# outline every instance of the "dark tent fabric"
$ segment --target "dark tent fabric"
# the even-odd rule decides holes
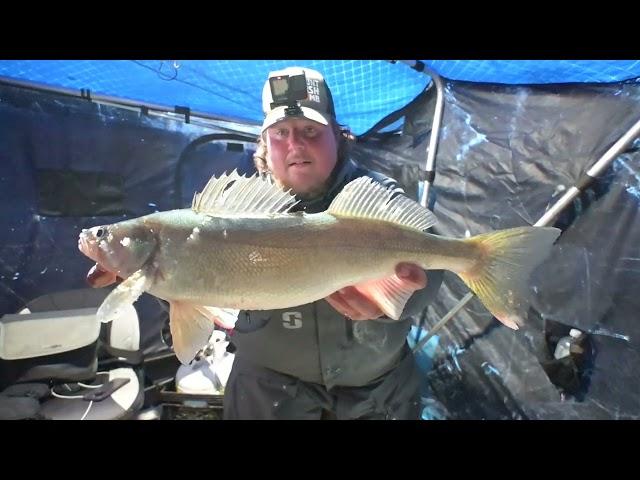
[[[0,313],[16,313],[37,297],[48,293],[86,287],[85,275],[93,263],[77,251],[77,235],[82,228],[190,205],[194,191],[201,190],[210,175],[236,168],[242,171],[252,164],[251,158],[254,147],[254,137],[238,135],[236,140],[216,142],[216,129],[186,124],[182,121],[148,116],[114,107],[106,107],[80,100],[0,85],[0,140],[3,146],[0,156],[0,199],[3,227],[0,231]],[[160,333],[166,312],[161,302],[145,294],[135,306],[141,310],[141,342],[146,354],[163,349]]]
[[[558,218],[555,225],[564,230],[550,259],[535,271],[531,284],[533,303],[529,316],[530,326],[515,332],[502,327],[475,298],[441,331],[436,366],[429,374],[429,383],[435,396],[447,407],[454,418],[529,418],[533,419],[594,418],[601,419],[640,418],[640,381],[636,374],[640,359],[638,352],[640,301],[636,293],[640,278],[637,247],[640,241],[639,203],[640,199],[640,140],[618,157],[608,170]],[[449,82],[446,89],[446,106],[438,151],[434,212],[439,220],[435,232],[460,238],[501,228],[533,224],[618,138],[640,118],[640,86],[628,84],[598,85],[504,86]],[[359,161],[406,181],[413,178],[424,161],[433,110],[433,96],[424,96],[407,116],[403,135],[387,136],[360,146],[355,153]],[[543,335],[556,323],[589,333],[591,359],[580,375],[580,388],[572,395],[564,396],[540,365],[551,358],[550,346]],[[427,325],[432,325],[455,305],[468,291],[458,278],[448,272],[438,299],[427,311]]]
[[[637,249],[640,233],[638,218],[640,142],[618,156],[605,173],[564,211],[555,224],[564,230],[551,257],[535,271],[530,285],[533,298],[528,327],[515,332],[499,324],[475,298],[439,332],[433,367],[426,376],[431,395],[444,405],[450,418],[473,419],[640,418],[640,393],[637,313],[640,307],[636,292],[640,277]],[[255,123],[239,124],[236,130],[213,120],[184,121],[184,115],[150,115],[142,109],[125,108],[17,86],[0,85],[0,218],[0,314],[17,312],[40,295],[87,286],[84,279],[92,263],[77,251],[77,234],[82,228],[187,205],[211,175],[235,168],[251,170]],[[639,62],[627,62],[628,72],[617,77],[603,74],[591,83],[548,83],[541,85],[508,85],[491,76],[500,71],[486,67],[474,82],[461,81],[453,69],[446,83],[444,115],[439,137],[433,198],[437,233],[461,237],[508,227],[532,224],[640,117],[640,85],[634,79]],[[375,132],[353,144],[353,156],[363,163],[398,179],[413,198],[419,193],[418,180],[426,158],[435,102],[435,89],[427,77],[411,83],[410,92],[359,125],[362,133],[386,116],[406,105],[398,130]],[[573,326],[588,334],[588,356],[579,374],[579,388],[569,394],[561,388],[549,367],[554,343]],[[160,334],[168,316],[164,304],[146,293],[135,305],[140,314],[144,353],[166,350]],[[455,276],[447,274],[437,300],[424,312],[425,328],[435,325],[468,291]],[[563,71],[566,81],[583,82],[586,77],[572,76]],[[435,60],[428,65],[446,71]],[[406,69],[417,77],[425,75]]]

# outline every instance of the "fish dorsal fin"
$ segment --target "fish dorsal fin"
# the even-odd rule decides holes
[[[219,217],[239,215],[250,217],[259,217],[288,212],[297,202],[294,195],[282,189],[268,178],[255,174],[250,177],[240,176],[235,170],[229,174],[224,174],[219,177],[212,177],[201,193],[195,193],[192,204],[192,208],[195,212]]]
[[[431,212],[416,202],[401,194],[394,195],[394,191],[383,186],[369,177],[360,177],[347,184],[335,198],[328,209],[328,213],[340,217],[348,217],[379,220],[389,222],[420,231],[424,231],[436,223],[436,218]]]

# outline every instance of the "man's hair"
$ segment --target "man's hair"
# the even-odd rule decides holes
[[[337,159],[336,166],[341,165],[347,160],[349,156],[350,142],[353,138],[349,131],[350,130],[333,120],[330,122],[337,140]],[[256,150],[253,156],[254,163],[259,174],[269,173],[267,158],[268,148],[265,140],[266,130],[265,133],[259,137]]]

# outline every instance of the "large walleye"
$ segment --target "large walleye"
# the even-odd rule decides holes
[[[175,352],[181,362],[188,363],[207,342],[216,322],[228,327],[233,324],[239,310],[265,310],[292,307],[321,299],[346,286],[356,285],[391,318],[398,319],[411,293],[400,288],[394,281],[395,266],[401,262],[415,263],[425,269],[447,269],[457,274],[499,321],[516,330],[520,324],[528,302],[527,283],[531,271],[548,256],[551,246],[560,233],[557,228],[525,227],[502,230],[465,239],[447,238],[423,232],[436,222],[433,214],[411,199],[394,193],[367,177],[361,177],[348,184],[336,197],[326,212],[314,214],[288,212],[297,200],[264,177],[242,177],[235,172],[212,178],[201,193],[194,196],[192,208],[162,212],[82,231],[79,238],[79,249],[96,262],[99,270],[125,280],[106,297],[97,315],[103,323],[112,320],[123,306],[135,302],[144,291],[169,302],[171,329]]]

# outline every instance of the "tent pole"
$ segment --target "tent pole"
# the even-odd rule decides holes
[[[640,120],[638,120],[629,130],[616,141],[566,193],[533,225],[536,226],[547,226],[553,223],[558,214],[578,196],[582,192],[592,184],[595,180],[612,162],[619,154],[640,135]],[[420,342],[416,344],[413,350],[415,352],[419,350],[469,301],[473,298],[474,294],[470,291],[438,322]]]
[[[429,208],[429,194],[435,178],[435,161],[439,135],[444,106],[444,83],[440,75],[421,61],[417,60],[400,60],[400,62],[405,63],[415,70],[429,75],[435,83],[437,97],[429,144],[427,152],[427,157],[425,169],[425,178],[421,180],[422,188],[422,192],[420,202],[425,208]]]
[[[624,149],[640,135],[640,120],[638,120],[625,134],[618,139],[596,163],[585,173],[581,177],[576,184],[568,190],[533,226],[548,226],[566,206],[572,202],[574,198],[592,184],[595,180]]]

